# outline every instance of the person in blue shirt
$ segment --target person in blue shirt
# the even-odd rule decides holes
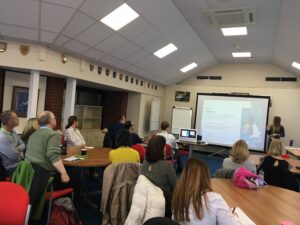
[[[18,126],[19,124],[19,119],[14,111],[13,111],[8,110],[1,113],[1,120],[2,126],[0,130],[0,155],[2,163],[6,171],[8,176],[11,176],[15,169],[19,163],[23,158],[23,151],[25,150],[25,146],[24,142],[23,142],[15,131],[14,128]]]
[[[115,148],[116,146],[115,142],[117,133],[121,130],[125,128],[124,124],[125,124],[126,119],[125,114],[124,116],[123,114],[118,116],[118,121],[112,124],[108,129],[108,136],[110,137],[112,144],[112,148]]]

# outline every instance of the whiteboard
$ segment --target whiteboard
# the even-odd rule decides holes
[[[179,134],[180,133],[180,129],[183,128],[191,129],[192,123],[192,108],[178,107],[173,107],[172,116],[172,128],[171,133],[175,134]]]
[[[151,107],[150,122],[150,131],[159,130],[160,111],[160,100],[156,99],[153,99],[151,103]]]

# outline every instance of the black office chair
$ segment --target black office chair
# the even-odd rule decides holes
[[[152,218],[146,221],[143,225],[180,225],[180,224],[168,218],[164,217],[154,217],[156,218]]]

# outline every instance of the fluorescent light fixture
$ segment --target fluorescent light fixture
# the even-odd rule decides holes
[[[293,67],[299,70],[300,70],[300,64],[296,62],[293,62],[292,65]]]
[[[188,71],[193,69],[194,68],[198,66],[195,62],[192,63],[180,69],[182,73],[183,72],[184,73]]]
[[[247,35],[247,27],[229,27],[227,28],[221,28],[221,30],[224,36],[234,36]]]
[[[242,58],[251,57],[251,52],[232,52],[232,56],[236,58]]]
[[[135,19],[139,16],[132,8],[125,3],[119,7],[100,20],[101,22],[105,24],[111,28],[116,31],[123,27]]]
[[[173,52],[178,49],[174,44],[171,43],[153,53],[155,55],[160,58],[162,58]]]

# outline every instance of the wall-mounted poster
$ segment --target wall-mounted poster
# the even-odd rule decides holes
[[[29,93],[29,89],[24,87],[21,87],[13,86],[12,103],[11,110],[16,112],[17,116],[20,117],[26,117],[27,115],[28,99]]]
[[[176,91],[175,96],[175,101],[188,102],[189,102],[190,98],[190,92]]]

